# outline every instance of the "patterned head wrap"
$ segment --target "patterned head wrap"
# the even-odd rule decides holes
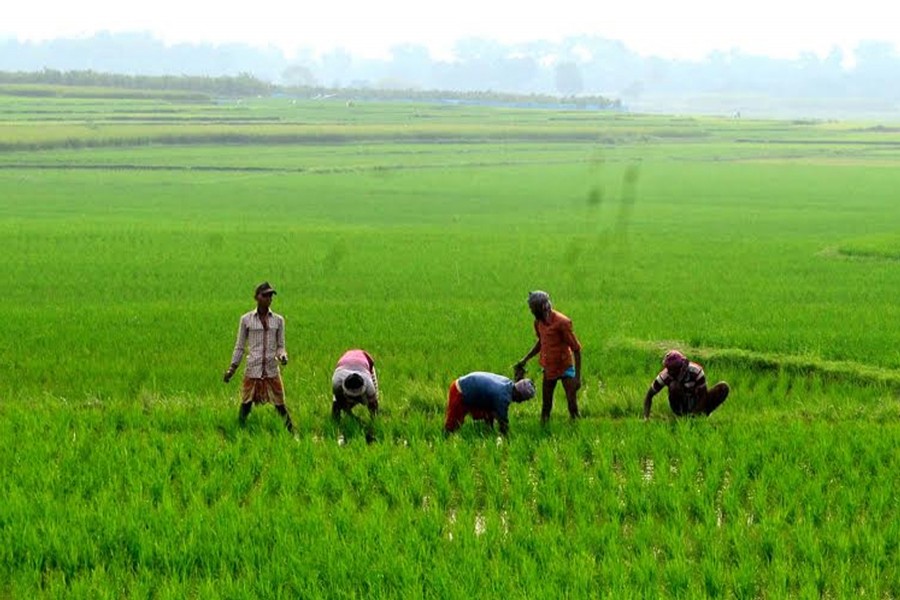
[[[531,379],[522,379],[515,383],[514,387],[519,396],[525,401],[534,397],[536,392],[534,384]]]
[[[669,350],[666,354],[663,360],[663,366],[669,370],[678,370],[687,363],[687,359],[684,354],[676,350]]]

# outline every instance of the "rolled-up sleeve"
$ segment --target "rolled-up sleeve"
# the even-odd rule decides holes
[[[671,376],[669,375],[667,370],[662,370],[653,381],[651,385],[649,390],[652,396],[658,393],[665,387],[669,384],[671,380]]]

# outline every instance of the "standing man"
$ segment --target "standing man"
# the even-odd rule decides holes
[[[446,412],[445,432],[450,433],[458,429],[465,420],[466,415],[471,415],[474,420],[484,420],[492,429],[495,419],[499,422],[500,433],[504,435],[508,434],[508,413],[509,405],[514,402],[518,403],[533,398],[535,394],[535,387],[530,379],[522,379],[515,382],[500,375],[484,372],[473,372],[459,378],[452,383],[449,390],[448,404]]]
[[[249,351],[241,391],[242,401],[239,414],[239,422],[244,425],[254,403],[261,404],[272,402],[278,412],[283,418],[289,432],[293,432],[293,424],[284,403],[284,392],[278,364],[286,365],[288,360],[285,348],[284,325],[284,318],[270,310],[271,302],[276,292],[267,281],[256,287],[255,294],[257,308],[241,317],[231,364],[224,374],[224,382],[228,383],[235,373],[248,345]]]
[[[676,350],[669,350],[663,360],[663,369],[653,381],[645,396],[643,414],[645,420],[649,419],[653,396],[667,386],[670,406],[676,416],[705,414],[709,415],[725,401],[731,389],[726,382],[720,382],[708,390],[706,376],[702,366],[687,359],[684,354]]]
[[[374,419],[378,409],[378,399],[379,393],[377,377],[374,360],[367,351],[359,349],[353,349],[344,353],[338,361],[332,379],[333,400],[332,407],[332,415],[335,420],[339,420],[342,412],[351,413],[352,408],[358,404],[366,405],[372,419]]]
[[[572,321],[562,313],[552,309],[549,295],[543,291],[534,291],[528,295],[528,305],[535,318],[534,325],[537,341],[527,355],[514,366],[517,378],[524,374],[525,365],[535,355],[540,354],[540,363],[543,369],[542,402],[541,422],[546,425],[551,413],[554,393],[558,381],[562,381],[566,396],[570,417],[574,419],[580,416],[577,403],[576,393],[581,386],[581,345],[573,331]]]

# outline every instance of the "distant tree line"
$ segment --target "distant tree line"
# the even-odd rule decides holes
[[[97,72],[92,70],[83,70],[63,71],[46,68],[35,72],[0,72],[0,84],[35,84],[55,86],[99,87],[133,90],[159,90],[197,92],[219,96],[246,96],[272,93],[276,86],[247,73],[231,76],[167,75],[133,75]]]

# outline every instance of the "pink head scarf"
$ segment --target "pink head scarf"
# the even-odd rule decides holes
[[[678,370],[687,363],[687,359],[684,354],[676,350],[669,350],[666,354],[663,360],[663,366],[669,370]]]

